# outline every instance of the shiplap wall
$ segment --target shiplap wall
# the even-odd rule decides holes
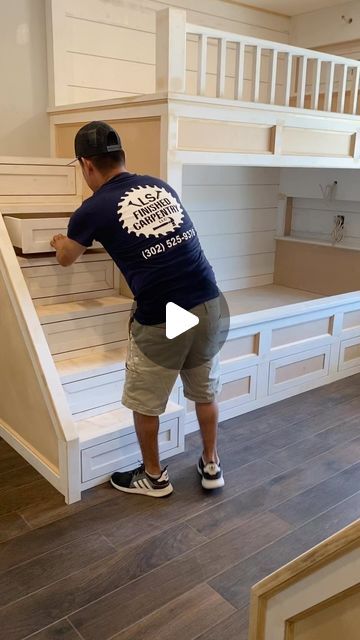
[[[50,102],[55,105],[113,98],[155,92],[155,39],[156,11],[172,6],[187,9],[187,21],[210,27],[280,42],[289,42],[290,19],[221,0],[197,0],[196,5],[190,0],[134,0],[47,0],[50,91]],[[196,41],[190,41],[188,60],[187,88],[192,94],[196,81],[197,47]],[[207,93],[214,95],[216,63],[216,45],[214,41],[210,46]],[[227,73],[227,95],[233,93],[235,62],[235,55],[230,45]],[[250,82],[252,61],[249,55],[246,72],[248,87]]]
[[[185,166],[183,173],[183,187],[182,200],[192,219],[205,253],[213,267],[220,287],[224,291],[259,286],[273,282],[275,247],[274,237],[276,228],[280,173],[279,169],[265,168],[194,166]]]
[[[344,57],[352,58],[356,60],[360,60],[360,40],[359,39],[349,42],[343,42],[331,45],[319,47],[320,51],[331,54]]]
[[[291,19],[291,44],[302,47],[307,47],[312,48],[342,42],[348,42],[359,38],[360,0],[353,0],[346,3],[336,3],[336,0],[332,4],[333,6],[295,16]],[[352,19],[351,23],[342,20],[342,15]]]
[[[360,202],[349,202],[341,201],[329,202],[319,199],[299,199],[294,199],[292,226],[292,235],[302,238],[308,239],[319,240],[323,242],[332,242],[331,236],[333,229],[336,215],[343,215],[345,219],[344,230],[344,238],[341,244],[350,247],[355,247],[360,248]]]
[[[48,105],[47,86],[45,6],[44,0],[17,0],[13,2],[1,2],[0,15],[0,56],[1,78],[0,105],[0,150],[1,155],[38,156],[48,156],[50,152],[49,125],[46,110]]]

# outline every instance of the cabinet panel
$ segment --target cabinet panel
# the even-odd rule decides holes
[[[128,312],[117,312],[104,315],[99,315],[90,317],[51,323],[43,325],[43,329],[45,334],[52,354],[54,355],[94,347],[116,343],[123,340],[127,340],[128,334],[127,324],[128,318]]]
[[[347,341],[342,341],[340,350],[339,369],[340,371],[356,367],[360,367],[360,337],[356,337]]]
[[[103,476],[137,463],[141,455],[140,449],[134,429],[131,432],[95,446],[88,448],[82,450],[82,482],[88,481],[94,478]],[[160,453],[176,448],[178,444],[179,428],[179,418],[174,418],[160,423],[159,438],[159,447]]]
[[[327,376],[329,371],[330,351],[330,346],[311,350],[275,360],[270,363],[269,393],[272,394],[297,385],[305,384],[318,378]]]
[[[23,268],[23,273],[32,298],[36,300],[59,297],[59,302],[61,302],[61,296],[67,296],[80,293],[102,291],[113,291],[114,287],[114,265],[111,259],[92,262],[77,262],[65,269],[59,265],[53,265]]]

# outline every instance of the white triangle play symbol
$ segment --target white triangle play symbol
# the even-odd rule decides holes
[[[171,340],[192,328],[199,323],[199,318],[176,304],[171,302],[166,304],[166,337]]]

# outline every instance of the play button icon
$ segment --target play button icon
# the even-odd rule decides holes
[[[171,340],[199,324],[199,318],[195,315],[176,304],[169,301],[166,305],[166,337]]]
[[[168,297],[160,300],[155,298],[152,307],[158,312],[159,320],[156,324],[142,324],[136,318],[137,303],[134,303],[130,324],[129,347],[128,353],[131,357],[131,365],[134,371],[140,371],[140,365],[146,368],[149,361],[169,370],[184,371],[198,368],[209,363],[222,348],[227,338],[230,324],[230,312],[225,296],[219,291],[219,296],[194,305],[190,310],[183,307],[183,299],[187,297],[179,294],[179,290],[175,288]],[[193,298],[201,300],[202,294],[201,290],[195,288]],[[207,291],[206,282],[203,286]]]

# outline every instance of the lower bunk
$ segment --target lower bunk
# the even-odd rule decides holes
[[[222,390],[219,397],[220,419],[225,420],[356,373],[360,371],[360,292],[324,297],[312,293],[275,284],[226,293],[231,315],[228,338],[221,351]],[[126,340],[121,345],[83,357],[69,358],[55,362],[79,434],[81,465],[81,486],[82,490],[105,481],[114,470],[131,468],[140,456],[130,412],[121,406],[120,400],[125,377]],[[183,451],[185,435],[198,429],[194,404],[184,397],[180,379],[178,379],[171,396],[167,411],[161,419],[160,436],[160,450],[163,459]]]

